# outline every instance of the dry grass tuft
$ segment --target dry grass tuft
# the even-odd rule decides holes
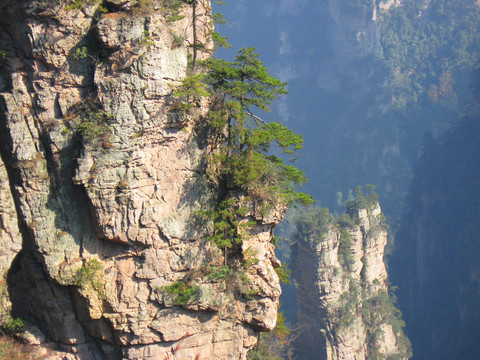
[[[32,346],[22,343],[9,336],[0,336],[0,360],[26,360],[33,359],[35,355],[34,354],[34,350]]]

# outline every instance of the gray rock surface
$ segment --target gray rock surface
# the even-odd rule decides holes
[[[18,221],[15,207],[11,191],[8,185],[9,181],[8,175],[3,161],[0,158],[0,273],[2,276],[0,279],[0,320],[2,324],[6,322],[11,310],[11,302],[8,294],[7,279],[7,273],[11,266],[14,259],[22,248],[22,238],[18,226]]]
[[[279,266],[271,242],[271,231],[285,210],[274,211],[264,219],[252,210],[244,219],[257,221],[242,247],[258,260],[247,272],[248,288],[232,292],[224,282],[213,281],[201,273],[209,266],[220,266],[223,260],[222,252],[205,239],[209,229],[196,225],[195,215],[199,209],[211,205],[216,189],[206,178],[206,162],[210,149],[202,131],[209,102],[203,100],[188,114],[170,111],[175,88],[187,74],[188,52],[187,43],[192,41],[191,18],[187,9],[182,20],[167,22],[163,11],[154,6],[147,12],[132,1],[109,0],[115,12],[104,13],[98,3],[90,1],[75,9],[66,9],[68,1],[32,0],[14,2],[0,1],[1,24],[0,49],[7,49],[7,58],[1,63],[0,124],[1,128],[0,197],[0,230],[1,254],[2,278],[2,315],[12,313],[36,325],[46,338],[70,355],[48,358],[95,359],[245,359],[247,350],[254,346],[258,330],[271,330],[275,325],[280,288],[274,265]],[[165,286],[188,277],[199,290],[194,300],[180,307],[164,290]],[[210,2],[203,0],[197,14],[199,22],[198,36],[205,41],[210,30]],[[255,289],[255,296],[245,296],[247,289]],[[36,333],[34,343],[43,338]],[[82,280],[82,271],[90,271]],[[186,40],[178,45],[178,38]]]
[[[388,234],[382,225],[381,210],[378,204],[370,209],[358,209],[353,216],[356,220],[354,225],[343,230],[334,224],[323,234],[313,234],[310,238],[298,240],[292,261],[292,274],[298,287],[297,298],[299,305],[296,322],[300,330],[294,345],[301,359],[354,360],[376,359],[394,357],[400,359],[408,359],[408,341],[405,337],[395,313],[394,306],[388,295],[387,274],[383,258]],[[351,244],[346,251],[340,250],[341,236],[350,236]],[[352,257],[351,266],[346,266],[342,252],[349,252]],[[347,235],[341,235],[346,229]]]

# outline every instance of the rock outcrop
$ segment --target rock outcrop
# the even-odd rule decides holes
[[[192,17],[187,6],[182,11],[183,18],[172,21],[158,2],[110,0],[102,7],[99,1],[1,0],[0,5],[0,136],[1,152],[0,173],[0,234],[2,281],[2,322],[7,321],[10,311],[43,332],[47,340],[76,359],[245,359],[247,351],[255,344],[257,331],[271,330],[275,325],[280,287],[274,267],[278,265],[271,242],[273,228],[282,216],[282,208],[262,216],[251,207],[244,219],[256,222],[242,246],[255,259],[243,278],[232,284],[207,275],[223,262],[222,252],[206,240],[207,229],[197,225],[195,218],[198,210],[211,204],[217,190],[206,178],[207,160],[211,153],[204,129],[208,103],[201,101],[189,112],[175,111],[173,91],[186,75],[193,40]],[[196,36],[204,42],[211,30],[210,1],[200,1],[196,14]],[[186,279],[194,294],[186,301],[179,301],[167,287]]]
[[[409,343],[402,331],[403,324],[391,299],[388,290],[386,269],[383,260],[384,250],[387,240],[387,233],[383,224],[380,207],[376,203],[368,208],[351,208],[348,215],[344,215],[335,223],[331,214],[325,209],[299,220],[297,235],[297,242],[292,253],[292,264],[293,276],[298,287],[297,298],[299,305],[297,312],[296,324],[300,329],[295,345],[296,354],[303,359],[353,359],[357,360],[372,359],[405,359],[409,357]]]

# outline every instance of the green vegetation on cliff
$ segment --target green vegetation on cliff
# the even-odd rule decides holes
[[[193,14],[194,42],[189,45],[192,55],[188,70],[189,74],[174,91],[175,99],[169,111],[185,115],[197,113],[206,105],[208,111],[199,126],[203,130],[208,143],[210,152],[206,157],[208,180],[216,195],[213,202],[196,211],[196,221],[207,232],[206,239],[223,251],[223,266],[209,264],[200,276],[214,282],[223,283],[225,291],[230,295],[249,299],[258,295],[258,290],[249,283],[247,272],[259,261],[255,256],[257,252],[243,247],[243,242],[251,236],[250,232],[260,221],[272,211],[281,217],[286,205],[309,205],[314,201],[309,195],[298,191],[297,187],[307,180],[303,172],[292,165],[295,152],[302,148],[303,138],[278,122],[266,122],[259,116],[259,112],[269,112],[272,102],[286,93],[286,84],[272,76],[260,60],[254,48],[244,48],[239,50],[232,62],[212,56],[198,61],[196,52],[201,50],[209,55],[212,49],[199,42],[195,35],[195,14]],[[175,305],[185,306],[195,300],[195,293],[188,292],[196,286],[186,278],[160,290],[175,297]],[[169,11],[172,22],[179,11],[178,4],[191,6],[194,12],[198,1],[179,1],[170,4]],[[208,35],[214,43],[214,49],[220,45],[228,46],[224,39],[212,30]],[[279,265],[275,270],[281,282],[288,282],[288,268]],[[217,22],[224,20],[218,13],[215,17]]]
[[[213,138],[213,165],[216,179],[227,191],[244,192],[256,199],[274,204],[279,202],[308,204],[313,201],[309,195],[297,191],[296,187],[307,181],[304,172],[285,162],[284,157],[302,148],[303,138],[278,122],[267,123],[255,114],[255,110],[268,112],[272,101],[278,97],[287,93],[284,83],[270,75],[253,48],[240,49],[233,63],[213,57],[199,63],[202,73],[186,78],[176,94],[184,99],[186,107],[192,106],[191,101],[197,101],[199,97],[208,95],[211,100],[210,111],[208,115],[208,125]],[[285,155],[280,157],[270,151],[274,147]]]
[[[355,189],[355,197],[345,202],[346,213],[336,218],[327,209],[311,208],[297,215],[297,231],[294,237],[298,242],[293,251],[294,262],[301,261],[294,266],[296,280],[302,283],[298,286],[305,291],[312,291],[317,295],[313,299],[321,301],[317,313],[310,308],[305,310],[307,314],[315,319],[309,326],[319,327],[324,329],[314,337],[325,337],[325,341],[333,347],[339,346],[331,339],[348,337],[354,332],[358,337],[362,331],[366,339],[365,347],[367,359],[402,359],[411,357],[411,345],[403,330],[405,326],[400,310],[395,306],[396,298],[392,291],[387,291],[386,276],[383,264],[377,262],[376,253],[383,255],[384,240],[386,235],[379,232],[386,230],[385,219],[379,211],[378,197],[373,186],[367,186],[367,195],[360,186]],[[385,348],[389,336],[395,338],[395,347]],[[314,358],[312,354],[306,350],[298,354]],[[371,271],[369,266],[375,266],[375,270]],[[303,254],[298,261],[299,252]],[[303,270],[304,265],[308,270]]]
[[[418,102],[424,102],[440,106],[452,106],[456,104],[459,91],[466,91],[460,87],[464,86],[466,78],[480,57],[480,34],[477,30],[480,22],[480,9],[477,3],[471,0],[438,0],[433,2],[412,0],[404,0],[401,6],[392,9],[382,17],[381,39],[384,59],[390,71],[390,85],[393,91],[393,105],[399,110],[408,110]]]
[[[296,222],[297,238],[307,243],[312,242],[317,243],[323,241],[325,235],[330,229],[335,219],[333,215],[330,212],[328,208],[310,207],[299,212]]]
[[[255,113],[259,111],[268,112],[272,101],[278,97],[287,93],[284,83],[270,75],[253,48],[240,49],[233,62],[211,57],[198,63],[194,74],[184,79],[182,84],[174,93],[182,102],[175,107],[190,110],[197,106],[201,97],[208,97],[210,104],[207,119],[207,129],[210,134],[212,152],[209,164],[210,180],[219,186],[221,190],[214,208],[197,212],[205,223],[211,222],[212,233],[209,239],[216,245],[224,250],[225,265],[228,264],[229,249],[240,249],[243,238],[253,224],[240,222],[248,210],[239,204],[238,195],[245,196],[255,204],[259,204],[262,214],[279,205],[296,204],[308,205],[314,201],[308,194],[297,191],[297,187],[306,181],[305,173],[287,162],[286,157],[290,155],[290,162],[294,160],[292,156],[296,151],[302,148],[303,138],[278,122],[266,122]],[[230,255],[236,255],[234,250]]]
[[[254,349],[248,352],[247,360],[280,360],[286,358],[289,348],[295,335],[291,328],[285,322],[285,318],[284,313],[279,311],[277,315],[277,323],[275,329],[269,333],[263,333],[258,337],[258,341]]]
[[[359,209],[364,209],[368,211],[372,211],[374,207],[378,206],[378,195],[375,190],[375,185],[366,185],[367,194],[363,193],[363,186],[358,186],[353,190],[354,198],[346,201],[345,206],[347,213],[350,217],[358,217],[357,213]]]
[[[103,271],[103,265],[99,260],[95,259],[91,259],[86,262],[77,272],[77,276],[76,280],[77,286],[84,290],[94,290],[98,294],[100,298],[105,298],[105,281]]]
[[[162,287],[160,290],[171,296],[173,302],[177,305],[183,306],[195,300],[199,291],[198,286],[194,285],[187,284],[186,282],[180,281],[176,281],[170,285]]]
[[[344,0],[340,2],[341,6],[343,6],[345,10],[349,11],[365,13],[369,11],[372,11],[375,5],[375,0]]]
[[[403,122],[402,129],[410,139],[416,137],[421,154],[419,160],[415,152],[416,167],[398,232],[395,237],[395,251],[389,260],[393,281],[400,286],[399,301],[405,315],[408,331],[418,358],[474,358],[480,355],[478,320],[480,316],[474,301],[479,298],[468,290],[476,286],[471,274],[478,263],[478,210],[475,205],[478,201],[477,179],[479,174],[478,157],[478,117],[462,117],[470,101],[472,83],[478,84],[478,63],[480,59],[480,6],[476,0],[451,0],[423,1],[405,0],[403,5],[390,11],[384,18],[382,26],[382,43],[385,60],[390,70],[390,82],[393,92],[393,103],[397,111],[396,118]],[[478,93],[473,93],[474,100],[478,98]]]

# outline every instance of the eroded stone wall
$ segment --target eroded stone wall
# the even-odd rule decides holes
[[[385,246],[387,242],[387,232],[382,223],[381,211],[378,204],[370,209],[359,209],[350,215],[353,221],[349,226],[331,223],[324,233],[313,232],[307,237],[297,239],[292,258],[292,273],[298,287],[297,298],[299,304],[296,320],[299,332],[294,344],[297,355],[302,359],[343,360],[355,360],[376,359],[392,357],[400,359],[408,358],[408,339],[405,338],[388,293],[387,273],[383,259]],[[350,239],[342,245],[346,238]]]
[[[20,316],[42,332],[49,342],[69,353],[71,359],[245,359],[247,350],[255,344],[257,331],[272,329],[275,325],[280,287],[273,265],[278,266],[271,243],[272,231],[283,211],[273,209],[269,216],[258,215],[252,205],[244,220],[256,222],[243,246],[256,260],[246,274],[246,290],[230,291],[226,282],[212,280],[204,274],[208,267],[222,265],[223,253],[206,240],[208,229],[197,224],[195,218],[197,210],[211,205],[217,189],[207,180],[205,172],[211,152],[205,130],[208,100],[199,101],[190,112],[172,111],[176,100],[172,93],[186,75],[193,37],[191,12],[184,7],[182,20],[169,21],[165,12],[156,2],[108,1],[102,7],[97,1],[86,1],[79,7],[71,6],[75,2],[50,0],[0,1],[0,49],[4,51],[0,62],[0,129],[2,162],[0,166],[0,238],[2,249],[2,314],[7,315],[12,302],[14,316]],[[183,306],[178,304],[164,291],[165,287],[188,277],[198,289],[195,300]],[[197,37],[205,43],[211,28],[209,1],[201,1],[197,10]],[[80,283],[80,274],[85,274],[86,283]],[[207,55],[200,51],[199,59]]]

